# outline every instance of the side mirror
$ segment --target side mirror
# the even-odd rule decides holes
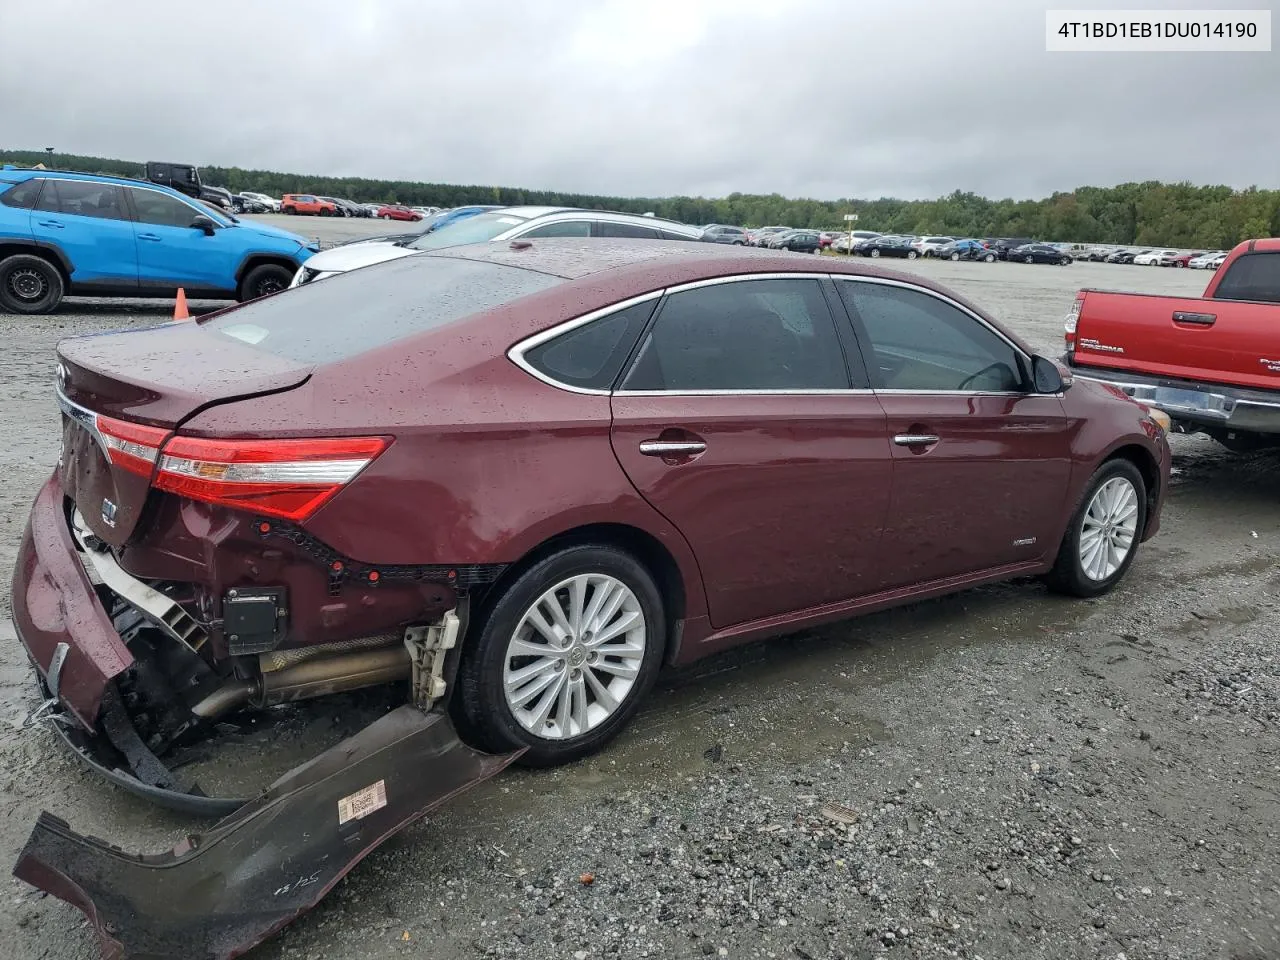
[[[198,214],[193,219],[190,225],[192,229],[197,229],[201,230],[207,235],[213,235],[216,229],[214,221],[206,215]]]
[[[1032,357],[1032,375],[1034,391],[1040,394],[1056,394],[1062,392],[1070,386],[1070,380],[1064,376],[1062,370],[1056,362],[1043,356],[1037,355]]]

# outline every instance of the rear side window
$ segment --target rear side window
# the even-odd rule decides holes
[[[1255,252],[1242,255],[1229,266],[1214,295],[1215,299],[1272,302],[1280,302],[1280,252]]]
[[[602,221],[598,224],[599,236],[607,238],[633,238],[656,239],[659,235],[656,228],[627,223],[608,221]]]
[[[103,219],[127,220],[121,190],[117,185],[96,182],[48,179],[39,199],[38,209],[54,213]]]
[[[355,270],[218,313],[201,325],[207,330],[299,363],[320,364],[340,361],[426,331],[442,327],[563,283],[561,277],[495,264],[442,257],[406,257],[399,260]]]
[[[145,224],[186,228],[191,226],[194,219],[199,214],[197,210],[177,198],[155,190],[142,188],[128,188],[136,211],[138,221]]]
[[[551,238],[560,237],[588,237],[592,234],[590,221],[580,220],[547,223],[533,228],[526,232],[519,235],[523,239]]]
[[[795,278],[728,282],[677,292],[666,298],[622,387],[630,391],[828,390],[849,388],[850,382],[834,323],[817,280]]]
[[[699,237],[673,231],[660,229],[658,232],[660,237],[667,240],[694,241],[699,240]]]
[[[36,200],[39,195],[43,179],[35,178],[18,184],[0,194],[0,202],[8,206],[26,209],[30,209],[35,206]]]
[[[524,355],[525,362],[549,378],[567,385],[586,389],[607,390],[611,388],[658,301],[653,298],[599,318],[527,350]]]

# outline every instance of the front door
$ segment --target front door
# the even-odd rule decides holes
[[[612,444],[620,463],[639,492],[680,530],[692,547],[704,581],[712,626],[723,628],[872,593],[882,585],[876,553],[889,502],[891,460],[883,411],[855,365],[852,379],[821,280],[801,277],[776,279],[736,279],[674,292],[665,298],[613,400]]]
[[[31,213],[31,231],[34,238],[64,252],[72,265],[72,284],[86,284],[126,291],[137,287],[137,257],[133,227],[129,219],[121,188],[115,184],[52,178],[45,180],[37,206]]]
[[[144,288],[167,290],[181,287],[198,290],[233,291],[236,253],[221,235],[223,230],[237,228],[221,226],[221,219],[211,209],[200,209],[170,194],[145,188],[128,188],[136,215],[135,231],[137,242],[139,281]],[[195,217],[203,215],[220,224],[211,235],[191,225]]]
[[[1069,428],[1059,397],[1031,393],[1019,351],[991,326],[954,302],[925,289],[901,283],[841,279],[835,284],[852,318],[885,415],[893,453],[893,496],[883,542],[889,588],[920,584],[1038,559],[1058,548],[1049,538],[1061,519],[1070,475]]]

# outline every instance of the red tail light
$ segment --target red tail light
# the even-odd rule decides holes
[[[1067,314],[1064,325],[1064,338],[1067,352],[1069,356],[1074,353],[1079,318],[1085,297],[1085,291],[1081,290],[1078,294]]]
[[[106,448],[110,462],[130,472],[149,479],[154,469],[161,445],[169,434],[169,430],[118,420],[98,414],[94,417],[96,428]]]
[[[390,445],[390,438],[377,437],[265,440],[219,440],[177,436],[164,446],[153,486],[188,498],[295,521],[305,520],[351,481]]]

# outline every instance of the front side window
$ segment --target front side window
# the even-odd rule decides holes
[[[136,188],[130,188],[131,198],[140,223],[162,226],[179,227],[190,227],[199,212],[184,202],[167,194],[152,190]]]
[[[49,179],[40,197],[38,209],[49,212],[102,219],[127,220],[120,187],[113,184],[83,181]]]
[[[1280,302],[1280,252],[1254,252],[1244,254],[1234,260],[1221,280],[1214,299],[1241,300],[1267,302]]]
[[[529,239],[563,237],[589,237],[591,233],[591,225],[589,221],[580,220],[547,223],[533,228],[526,232],[519,235],[522,239]]]
[[[1023,388],[1020,362],[1013,347],[981,322],[959,308],[923,291],[883,284],[842,280],[836,284],[844,301],[865,332],[868,364],[877,375],[882,389],[916,391],[1015,392]]]
[[[818,281],[806,278],[733,281],[677,292],[667,296],[621,388],[632,391],[835,390],[848,388],[850,383],[836,329]]]
[[[601,317],[527,350],[524,355],[525,362],[549,378],[568,385],[587,389],[606,390],[611,388],[657,303],[654,298]]]

